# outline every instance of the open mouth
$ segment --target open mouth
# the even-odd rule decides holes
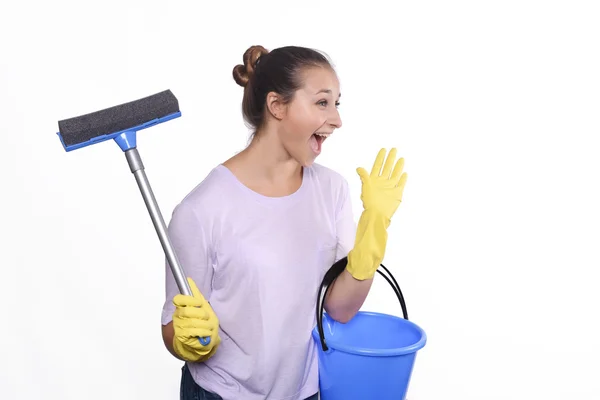
[[[319,154],[320,154],[322,147],[323,142],[331,135],[331,133],[323,132],[316,132],[311,136],[310,140],[310,144],[312,149],[314,153]]]

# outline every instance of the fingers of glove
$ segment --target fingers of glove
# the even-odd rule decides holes
[[[196,298],[200,299],[203,301],[205,301],[205,299],[201,292],[199,290],[192,278],[188,277],[187,280],[190,286],[190,288],[192,292],[193,297]]]
[[[174,328],[179,329],[185,329],[200,328],[213,329],[219,326],[219,322],[216,316],[212,315],[207,318],[185,317],[181,317],[179,313],[174,313],[173,320]]]
[[[399,188],[403,188],[401,189],[403,190],[407,180],[407,174],[405,171],[400,177],[398,185]]]
[[[363,183],[367,180],[369,179],[369,175],[367,171],[364,168],[360,167],[356,170],[360,178]]]
[[[188,349],[193,350],[204,352],[204,355],[210,349],[218,347],[221,341],[218,331],[209,332],[205,332],[197,331],[198,334],[193,336],[176,337],[175,342]],[[210,337],[210,341],[207,345],[203,345],[200,339],[202,337]]]
[[[188,345],[193,346],[197,348],[204,346],[199,340],[200,337],[210,337],[214,334],[215,330],[214,328],[204,327],[196,327],[198,328],[193,328],[182,330],[181,333],[178,331],[176,336],[179,341]]]
[[[382,168],[386,152],[385,148],[382,148],[378,153],[375,161],[372,168],[371,173],[371,177],[376,177],[380,175],[381,169]]]
[[[202,306],[205,302],[206,301],[202,298],[196,298],[196,297],[179,294],[178,294],[173,297],[173,302],[176,307],[184,307],[188,306],[193,307],[198,307]]]
[[[174,325],[174,336],[183,343],[189,338],[210,337],[218,334],[218,325],[209,322],[203,321],[192,324],[188,324],[184,322],[177,321]]]
[[[400,158],[396,163],[394,169],[392,173],[391,180],[395,182],[396,185],[399,181],[404,167],[404,158]]]
[[[184,307],[177,307],[173,315],[179,318],[195,319],[204,320],[208,320],[210,316],[209,311],[206,307],[199,307],[188,306]]]
[[[186,338],[182,341],[176,338],[173,343],[175,351],[186,359],[195,361],[201,358],[198,356],[203,356],[209,353],[215,349],[212,340],[209,345],[203,346],[197,338]]]
[[[386,179],[389,179],[392,171],[392,166],[393,166],[396,159],[397,148],[392,148],[389,153],[385,162],[382,173],[382,177]]]
[[[176,338],[173,343],[173,346],[176,353],[185,360],[195,362],[200,359],[200,356],[195,349],[191,349],[190,347],[186,346],[178,340]]]
[[[194,344],[190,345],[179,344],[178,347],[184,348],[184,352],[191,353],[192,357],[198,360],[205,360],[209,358],[214,355],[218,347],[218,344],[214,345],[212,341],[208,346],[204,346],[198,347]]]

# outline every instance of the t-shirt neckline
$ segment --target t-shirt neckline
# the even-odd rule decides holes
[[[287,204],[293,201],[297,201],[304,193],[307,189],[309,172],[307,167],[302,167],[302,181],[300,187],[294,192],[289,195],[274,197],[263,195],[251,189],[240,181],[229,168],[222,164],[218,164],[216,168],[217,170],[222,172],[227,176],[229,180],[248,196],[261,203],[273,205],[282,204]]]

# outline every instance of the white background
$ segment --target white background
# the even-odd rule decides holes
[[[183,117],[140,133],[137,142],[160,206],[167,221],[174,206],[217,164],[244,148],[248,134],[240,112],[242,91],[230,73],[248,46],[258,43],[270,49],[289,44],[319,48],[331,57],[341,77],[343,126],[327,143],[318,161],[341,172],[350,182],[357,219],[361,210],[357,166],[370,167],[378,148],[397,146],[409,175],[405,197],[391,228],[386,264],[398,278],[408,303],[410,318],[426,330],[429,342],[417,357],[409,400],[600,399],[597,269],[600,265],[599,119],[600,94],[600,13],[594,1],[520,1],[316,2],[194,2],[81,2],[71,1],[3,2],[0,11],[0,70],[2,261],[0,280],[0,399],[178,399],[180,364],[165,351],[160,334],[160,313],[163,300],[163,254],[135,181],[118,146],[111,141],[65,154],[56,135],[57,121],[171,89],[179,100]],[[400,315],[400,308],[383,279],[378,280],[364,308]]]

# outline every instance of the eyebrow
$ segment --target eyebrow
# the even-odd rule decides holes
[[[314,94],[325,93],[332,94],[332,90],[330,89],[322,89],[317,92]],[[338,97],[338,98],[341,97],[341,92]]]

